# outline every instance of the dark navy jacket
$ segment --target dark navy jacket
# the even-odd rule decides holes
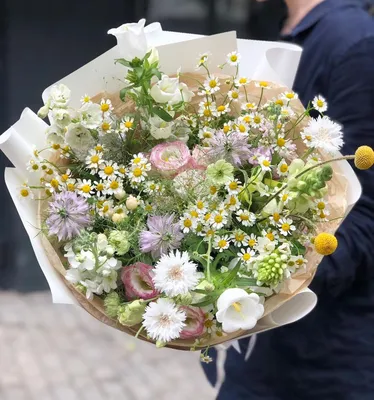
[[[249,360],[244,361],[248,339],[241,340],[242,356],[231,348],[228,352],[225,368],[226,378],[218,398],[224,400],[374,400],[374,169],[365,172],[356,171],[363,188],[363,195],[338,231],[339,249],[331,256],[325,257],[319,268],[311,287],[318,295],[319,301],[314,311],[302,320],[294,324],[258,335],[254,350]],[[326,0],[311,11],[286,39],[301,45],[304,49],[294,87],[304,104],[318,94],[324,95],[329,105],[328,115],[343,125],[345,142],[343,153],[352,155],[358,146],[366,144],[374,148],[374,20],[363,10],[342,0]],[[205,368],[212,383],[215,379],[215,366],[213,362]]]

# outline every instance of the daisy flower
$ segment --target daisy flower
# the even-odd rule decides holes
[[[261,156],[258,161],[260,166],[262,170],[263,171],[271,171],[271,160],[269,158],[262,156]]]
[[[103,179],[112,179],[116,176],[118,169],[118,165],[112,161],[105,161],[99,165],[100,170],[99,172],[99,176]]]
[[[78,179],[77,185],[78,191],[79,194],[84,197],[87,198],[91,197],[94,193],[94,188],[92,183],[91,180],[87,179],[89,180],[83,179],[84,180]]]
[[[97,173],[99,168],[100,168],[100,165],[104,163],[101,152],[98,152],[93,149],[89,151],[89,155],[86,157],[85,161],[87,168],[91,170],[91,172],[96,173]]]
[[[235,214],[237,215],[236,219],[245,226],[248,227],[250,227],[254,225],[256,220],[256,215],[251,212],[247,210],[240,210]]]
[[[66,187],[68,191],[74,192],[76,190],[77,186],[77,180],[73,178],[69,178],[66,182]]]
[[[231,235],[231,238],[236,246],[239,247],[244,246],[246,241],[247,239],[248,241],[248,237],[244,231],[239,230],[235,230]]]
[[[276,242],[279,238],[278,232],[270,229],[271,230],[267,230],[269,231],[263,230],[262,233],[263,237],[267,239],[271,242]]]
[[[218,212],[213,212],[215,213],[212,213],[210,221],[211,225],[214,229],[220,229],[227,224],[227,214],[222,213]]]
[[[211,54],[210,52],[204,52],[206,53],[202,53],[199,55],[198,64],[196,65],[196,69],[200,69],[200,67],[206,63],[207,63],[208,59]]]
[[[255,86],[259,88],[266,89],[271,89],[271,86],[269,82],[265,81],[257,81],[256,83],[255,81]]]
[[[241,203],[236,195],[230,195],[226,198],[225,207],[225,208],[230,210],[231,211],[235,211],[241,207]]]
[[[247,117],[243,117],[239,118],[235,125],[236,125],[236,131],[244,135],[247,135],[250,128],[249,127],[250,121],[251,123],[250,116],[245,116]],[[245,120],[248,118],[250,120]]]
[[[232,65],[233,66],[237,66],[239,64],[241,57],[241,56],[238,52],[234,51],[227,55],[227,60],[228,64]]]
[[[106,195],[115,195],[123,190],[122,181],[117,178],[115,179],[111,179],[107,181],[106,182],[106,186],[103,192]]]
[[[123,165],[119,165],[118,168],[116,175],[122,178],[124,178],[125,174],[126,174],[126,170],[124,166]]]
[[[105,190],[105,185],[103,181],[102,180],[98,181],[100,182],[94,181],[94,188],[96,191],[96,195],[100,197],[101,196],[103,195],[103,191]]]
[[[174,339],[177,339],[185,326],[186,313],[177,307],[175,303],[170,299],[160,298],[156,302],[152,302],[147,306],[143,315],[143,325],[151,339],[166,343]]]
[[[234,82],[237,87],[245,86],[245,85],[249,84],[250,80],[246,77],[240,77],[236,79],[235,80]]]
[[[131,181],[131,184],[135,186],[141,182],[143,182],[148,175],[146,171],[146,169],[144,169],[142,165],[132,168],[129,172],[128,170],[127,175]]]
[[[222,129],[225,134],[229,134],[233,129],[233,125],[232,121],[227,122],[229,123],[224,123],[223,127]]]
[[[65,187],[67,186],[67,182],[72,179],[71,170],[69,169],[68,168],[65,172],[57,176],[58,181],[59,179],[60,187]]]
[[[251,125],[255,128],[257,128],[261,126],[263,122],[263,116],[261,114],[257,113],[253,113],[252,115],[251,113]]]
[[[293,223],[292,219],[287,218],[283,218],[282,220],[281,218],[278,225],[280,229],[280,233],[284,236],[291,235],[294,230],[295,232],[296,228],[293,224]]]
[[[253,259],[255,256],[255,251],[247,248],[247,249],[242,248],[237,254],[237,255],[241,260],[243,262],[246,264],[247,264],[254,260]]]
[[[113,208],[113,200],[109,200],[111,199],[100,202],[97,203],[98,212],[101,217],[111,217],[114,211]]]
[[[252,235],[251,233],[247,239],[246,237],[246,243],[249,247],[253,248],[255,247],[257,243],[257,239],[256,235],[252,233]]]
[[[317,210],[319,211],[323,211],[327,209],[328,203],[323,199],[316,199],[314,202],[315,205]]]
[[[227,93],[227,94],[230,100],[235,102],[239,100],[240,96],[240,94],[238,90],[233,90],[235,89],[231,90]]]
[[[210,92],[210,93],[214,93],[220,90],[220,85],[219,78],[214,76],[215,75],[211,75],[204,83],[204,88]]]
[[[317,214],[316,214],[319,221],[320,222],[327,222],[328,220],[328,218],[327,218],[330,214],[331,213],[327,210],[325,209],[323,210],[317,210]]]
[[[81,97],[80,101],[82,105],[86,104],[91,103],[91,97],[87,94],[85,94],[85,95]]]
[[[100,109],[102,113],[107,114],[109,115],[113,109],[113,107],[111,101],[112,100],[106,99],[102,99],[100,103]]]
[[[288,102],[292,100],[298,99],[298,95],[296,93],[292,92],[286,92],[282,94],[281,97],[285,102]]]
[[[229,247],[230,243],[230,237],[227,235],[223,235],[225,236],[220,236],[216,237],[213,243],[213,247],[220,252],[221,252],[225,250]]]
[[[120,124],[120,130],[124,132],[128,132],[130,130],[134,129],[134,118],[127,116],[123,118]]]
[[[170,297],[187,294],[191,290],[195,288],[199,281],[199,277],[196,264],[190,261],[188,252],[180,252],[176,249],[175,253],[171,251],[168,255],[164,254],[155,266],[153,270],[154,275],[153,280],[156,289]]]
[[[283,191],[279,194],[279,197],[280,199],[284,206],[285,205],[289,202],[289,201],[291,198],[290,192],[285,190]]]
[[[111,133],[112,131],[112,122],[109,120],[103,120],[99,128],[100,128],[100,133],[102,134]]]
[[[237,179],[234,179],[233,181],[227,182],[225,186],[228,193],[231,194],[237,194],[242,190],[242,186],[241,182]]]
[[[32,192],[30,188],[27,183],[24,183],[24,184],[17,188],[18,196],[19,199],[22,200],[29,199],[33,199],[34,197]]]
[[[189,213],[185,213],[183,217],[181,217],[180,222],[181,228],[183,232],[184,233],[188,233],[193,230],[194,230],[197,224],[196,225],[196,221]]]
[[[278,225],[279,222],[281,218],[281,214],[277,211],[273,213],[269,218],[270,222],[274,225]]]
[[[219,106],[216,109],[216,115],[219,116],[229,113],[232,110],[228,107],[230,106],[227,104],[225,105],[223,104]]]
[[[325,99],[325,98],[320,95],[314,98],[312,102],[313,107],[319,112],[322,113],[327,111],[327,103]]]
[[[154,182],[155,181],[149,181],[147,182],[146,182],[144,191],[148,194],[153,194],[159,192],[159,185]]]
[[[245,111],[253,111],[257,109],[257,105],[256,104],[251,102],[247,102],[247,103],[242,104],[241,109]]]
[[[41,166],[41,160],[38,158],[32,158],[28,161],[27,166],[27,170],[31,172],[36,172],[40,170]]]
[[[203,127],[203,128],[199,130],[199,135],[198,135],[200,139],[204,140],[208,140],[214,137],[215,130],[209,127]]]
[[[50,192],[51,193],[58,191],[60,186],[60,180],[55,177],[49,181],[49,182],[45,184],[45,186]]]
[[[206,201],[202,200],[197,200],[195,203],[196,210],[200,213],[198,214],[205,214],[208,206]]]
[[[282,119],[283,120],[287,120],[293,117],[295,113],[294,112],[291,107],[283,106],[281,109],[280,116]]]
[[[344,143],[343,138],[342,127],[325,116],[323,117],[319,116],[318,119],[311,119],[307,127],[303,129],[302,135],[303,139],[310,137],[309,147],[316,148],[326,152],[332,155],[336,154],[340,150]]]
[[[288,174],[288,165],[284,159],[282,159],[278,165],[277,168],[277,174],[280,176],[284,176]]]

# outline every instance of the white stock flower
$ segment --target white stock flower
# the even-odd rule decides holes
[[[162,75],[162,78],[157,83],[153,85],[150,91],[151,96],[156,102],[161,103],[166,103],[173,100],[176,96],[180,95],[179,84],[179,78],[171,78],[166,75]]]
[[[81,123],[84,126],[89,129],[95,129],[101,124],[102,120],[102,114],[101,109],[99,104],[93,103],[86,103],[80,108],[79,112]]]
[[[58,107],[63,108],[67,106],[69,102],[71,93],[70,89],[65,85],[63,84],[59,84],[52,87],[49,98],[51,103],[51,107]]]
[[[223,332],[230,333],[240,330],[248,330],[256,326],[258,319],[264,314],[264,308],[260,301],[260,299],[258,295],[254,293],[248,294],[245,290],[237,288],[231,288],[224,291],[217,301],[217,306],[218,310],[216,314],[217,321],[222,323]]]
[[[47,142],[53,144],[58,144],[62,145],[64,142],[64,130],[60,127],[55,124],[53,124],[48,128],[46,132],[47,138]]]
[[[159,117],[158,116],[154,116],[154,117],[149,118],[150,130],[151,135],[156,139],[166,139],[170,137],[172,133],[173,123],[174,122],[167,122],[163,120]]]
[[[95,145],[95,140],[92,136],[90,131],[87,128],[80,124],[71,124],[68,126],[68,130],[65,137],[66,142],[76,154],[80,160],[85,160],[90,149],[92,149]]]
[[[63,128],[70,124],[71,120],[71,116],[69,111],[67,109],[61,108],[54,108],[52,111],[52,117],[56,124],[58,126]]]
[[[195,288],[198,282],[198,276],[196,264],[190,261],[187,251],[182,253],[177,250],[175,253],[171,252],[167,255],[163,255],[153,269],[154,275],[153,280],[156,288],[170,297],[186,294],[191,290]]]
[[[155,302],[151,302],[147,307],[143,315],[143,324],[148,334],[152,339],[166,343],[179,337],[181,332],[185,326],[186,315],[185,312],[179,309],[171,299],[160,298]]]

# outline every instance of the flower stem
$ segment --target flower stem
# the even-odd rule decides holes
[[[208,282],[211,282],[210,262],[210,256],[212,248],[212,239],[210,238],[208,242],[207,259],[207,264],[206,268],[207,278]]]

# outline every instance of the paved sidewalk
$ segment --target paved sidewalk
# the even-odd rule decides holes
[[[197,353],[175,351],[168,349],[157,349],[151,345],[138,341],[120,332],[101,324],[83,311],[72,306],[52,305],[49,293],[45,292],[23,295],[0,291],[0,400],[7,400],[188,400],[195,399],[204,400],[213,400],[215,394],[206,381],[200,366]]]

